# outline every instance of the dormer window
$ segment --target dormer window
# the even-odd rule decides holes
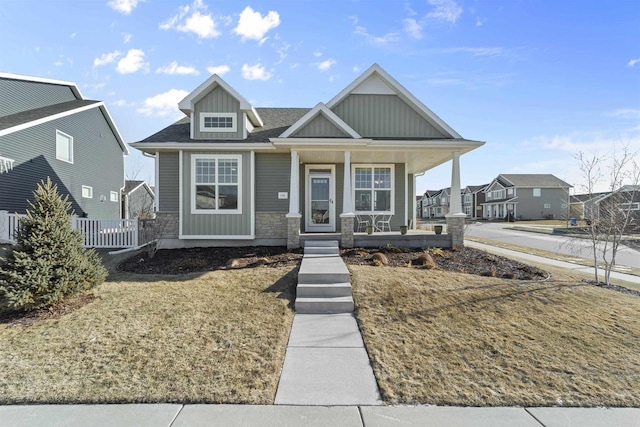
[[[200,132],[237,132],[237,113],[200,113]]]

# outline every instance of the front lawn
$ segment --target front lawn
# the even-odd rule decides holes
[[[387,403],[397,403],[478,406],[640,406],[640,297],[592,286],[562,271],[553,271],[552,279],[545,281],[520,281],[433,270],[361,266],[351,265],[351,270],[358,320],[382,395]]]
[[[294,267],[258,267],[253,269],[221,270],[198,274],[171,276],[146,276],[118,273],[107,282],[79,298],[78,306],[90,300],[79,309],[54,309],[53,317],[41,312],[37,318],[2,319],[0,330],[0,403],[159,402],[199,402],[273,404],[293,316],[291,308],[297,274]],[[73,307],[73,300],[66,304]]]

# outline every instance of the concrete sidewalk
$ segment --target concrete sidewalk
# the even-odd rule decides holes
[[[594,275],[594,268],[572,263],[539,256],[517,251],[467,240],[465,242],[466,246],[487,251],[488,252],[507,257],[545,264],[553,266]],[[625,281],[636,284],[640,284],[640,276],[639,276],[611,271],[611,278]],[[603,269],[599,269],[599,273],[603,273]]]
[[[116,427],[127,426],[149,427],[260,426],[287,427],[399,427],[416,426],[451,427],[640,427],[640,408],[557,408],[479,407],[395,406],[332,406],[222,405],[140,404],[136,405],[52,405],[0,406],[0,427]]]

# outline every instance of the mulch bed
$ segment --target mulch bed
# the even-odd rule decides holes
[[[39,321],[47,319],[55,319],[72,312],[95,300],[97,297],[91,293],[83,293],[71,296],[49,307],[27,311],[0,311],[0,324],[8,324],[12,326],[29,326]]]
[[[124,261],[118,266],[118,270],[141,274],[180,274],[209,271],[221,269],[249,268],[258,266],[275,267],[289,266],[296,267],[302,258],[302,249],[290,251],[283,247],[220,247],[218,248],[199,248],[159,250],[152,259],[144,252],[136,255]],[[470,248],[457,251],[441,250],[432,251],[431,256],[438,269],[487,276],[526,280],[539,280],[549,277],[546,271],[506,258]],[[426,251],[391,247],[371,249],[349,249],[341,251],[341,256],[348,265],[372,265],[375,253],[383,253],[386,261],[384,265],[395,267],[419,266],[416,260]]]

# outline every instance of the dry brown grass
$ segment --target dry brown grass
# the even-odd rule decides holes
[[[546,282],[526,282],[438,271],[395,268],[386,270],[365,266],[350,266],[358,319],[382,394],[387,403],[414,403],[481,406],[508,405],[539,406],[561,405],[578,406],[640,406],[640,298],[584,284],[564,271],[554,271],[553,279]]]
[[[289,268],[255,268],[242,270],[215,271],[201,275],[157,276],[115,274],[110,281],[93,290],[96,299],[79,309],[56,319],[41,320],[29,326],[0,323],[0,403],[125,402],[203,402],[269,404],[273,402],[293,316],[290,306],[296,282],[296,271]]]

